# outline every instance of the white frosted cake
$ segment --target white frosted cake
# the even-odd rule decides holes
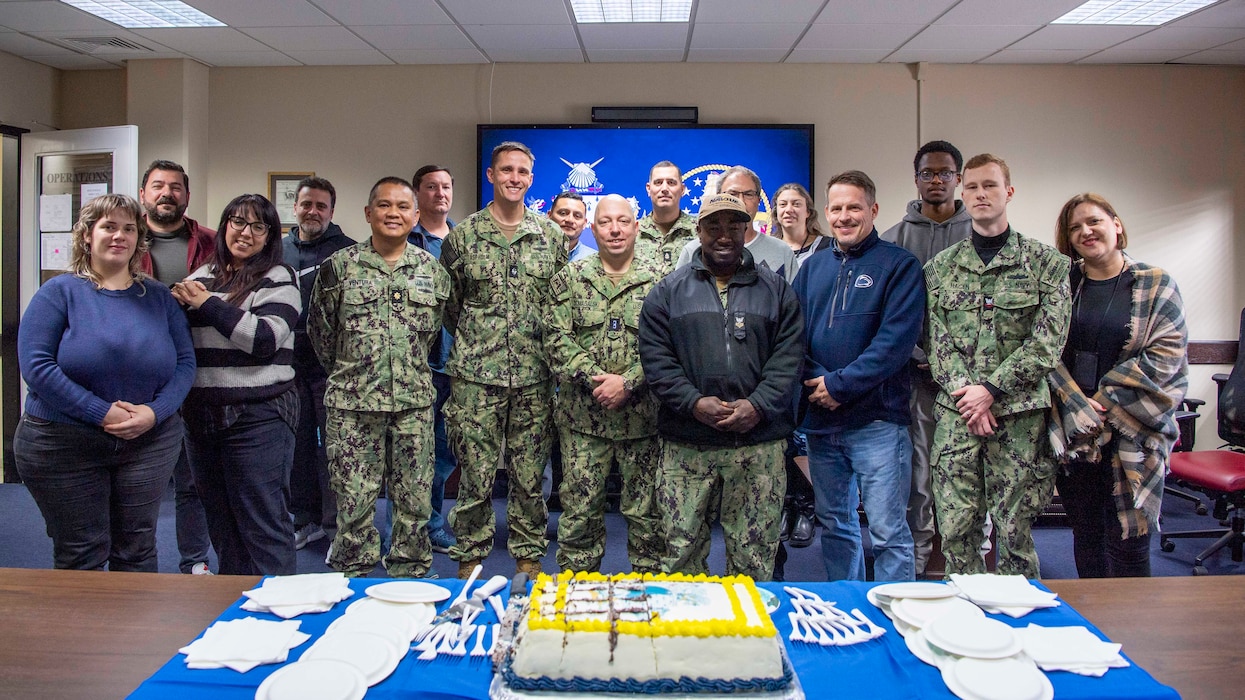
[[[737,692],[781,690],[792,680],[781,653],[781,641],[751,578],[668,575],[565,573],[554,576],[541,574],[534,584],[527,609],[520,622],[511,660],[503,669],[507,683],[514,689],[601,692]]]

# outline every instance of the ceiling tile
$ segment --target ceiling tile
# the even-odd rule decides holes
[[[795,23],[808,24],[825,0],[785,0],[775,3],[764,3],[753,0],[719,0],[703,1],[697,5],[695,19],[696,24],[707,23]]]
[[[196,59],[210,66],[225,67],[256,67],[297,66],[301,64],[297,61],[281,53],[274,51],[230,51],[226,52],[196,51],[191,55]]]
[[[37,37],[13,32],[0,33],[0,50],[19,56],[27,57],[29,56],[76,55],[76,52],[53,42],[48,38],[41,39]]]
[[[691,42],[691,48],[752,49],[790,49],[808,25],[804,24],[733,24],[703,23],[698,20],[694,26]]]
[[[905,24],[847,24],[841,25],[817,24],[812,26],[797,46],[798,49],[815,49],[883,51],[883,55],[900,47],[903,43],[923,29],[925,25]]]
[[[651,49],[636,50],[618,49],[595,50],[589,49],[588,54],[589,60],[594,63],[659,62],[681,62],[683,57],[683,49],[678,49],[655,50]]]
[[[528,25],[563,24],[570,27],[571,19],[567,5],[561,0],[525,0],[521,2],[490,0],[442,0],[442,4],[455,21],[461,24],[495,24]]]
[[[136,34],[147,39],[153,40],[183,52],[208,51],[219,53],[229,51],[264,51],[269,49],[265,45],[235,29],[226,27],[205,27],[201,28],[173,28],[139,29],[131,30]]]
[[[885,62],[890,63],[910,63],[921,62],[958,64],[973,63],[992,54],[996,50],[990,49],[956,48],[952,49],[913,49],[904,47],[886,57]]]
[[[356,0],[315,0],[316,4],[326,13],[340,23],[348,26],[359,25],[383,26],[389,25],[453,24],[452,21],[434,0],[370,0],[363,2]]]
[[[475,48],[469,49],[388,50],[384,53],[397,63],[402,64],[454,64],[487,63],[487,59]]]
[[[921,32],[904,45],[904,49],[940,49],[967,48],[989,50],[997,50],[1008,46],[1025,36],[1039,29],[1039,26],[980,26],[932,25]]]
[[[982,60],[982,64],[1053,64],[1072,63],[1090,54],[1092,50],[1029,50],[1008,49],[998,52]]]
[[[860,0],[830,0],[815,21],[819,24],[928,24],[955,4],[959,0],[888,0],[884,2],[860,2]]]
[[[1118,26],[1058,25],[1053,25],[1042,28],[1008,48],[1027,50],[1064,50],[1083,49],[1100,50],[1153,30],[1153,27]]]
[[[362,50],[370,48],[365,42],[345,28],[340,26],[331,27],[259,27],[247,29],[245,33],[271,47],[284,52],[296,50],[339,51]]]
[[[1044,25],[1083,4],[1084,0],[1044,0],[1037,2],[1030,0],[961,0],[935,22],[940,25],[981,26],[1004,25]]]
[[[124,65],[120,61],[114,63],[93,57],[75,54],[64,55],[31,57],[29,60],[63,70],[88,70],[115,69]]]
[[[31,32],[42,31],[104,32],[118,30],[118,26],[65,4],[48,0],[40,0],[29,2],[0,2],[0,24],[15,30]]]
[[[1166,26],[1225,27],[1245,27],[1245,0],[1230,0],[1207,8],[1188,16],[1180,19]]]
[[[189,4],[232,27],[241,28],[268,27],[328,26],[336,24],[333,19],[305,0],[192,0]]]
[[[1165,63],[1189,54],[1188,50],[1156,49],[1130,49],[1123,45],[1091,54],[1077,62],[1084,64],[1148,64]]]
[[[584,63],[583,53],[578,49],[562,49],[554,48],[546,49],[532,48],[530,49],[504,49],[487,51],[492,60],[496,62],[527,63]]]
[[[578,26],[581,38],[587,50],[644,50],[677,49],[681,52],[686,44],[689,25],[685,23],[642,23],[620,25],[598,24],[583,24]]]
[[[391,50],[467,49],[476,50],[456,25],[442,25],[400,26],[354,26],[350,28],[366,42],[387,53]]]
[[[1187,64],[1218,65],[1245,65],[1245,49],[1231,50],[1222,50],[1216,49],[1192,54],[1173,61],[1174,63]]]
[[[489,24],[485,25],[464,25],[463,28],[478,45],[491,54],[495,50],[507,50],[580,49],[573,29],[569,25],[530,25],[518,30],[508,25]]]
[[[395,63],[388,57],[376,50],[370,49],[366,50],[338,50],[316,51],[286,51],[289,56],[306,65],[391,65]]]
[[[691,48],[687,58],[687,62],[720,62],[737,63],[741,62],[774,63],[781,62],[788,53],[790,49],[730,49],[708,48]]]
[[[1120,48],[1135,49],[1159,49],[1198,50],[1210,47],[1215,47],[1245,38],[1245,27],[1230,28],[1187,27],[1162,26],[1151,32],[1127,41],[1120,45]]]
[[[806,49],[796,48],[784,62],[789,63],[876,63],[884,59],[889,54],[891,50],[845,50],[823,49]]]

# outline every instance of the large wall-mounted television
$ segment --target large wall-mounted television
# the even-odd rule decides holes
[[[589,207],[589,221],[596,201],[608,194],[620,194],[630,199],[641,217],[649,213],[651,203],[644,188],[651,166],[664,159],[676,163],[682,171],[687,189],[681,207],[694,215],[698,210],[701,198],[716,191],[718,175],[730,165],[744,165],[757,172],[767,193],[783,184],[796,181],[813,191],[814,132],[812,124],[676,125],[608,124],[577,124],[477,125],[477,146],[479,174],[478,207],[483,208],[492,198],[492,188],[486,176],[493,147],[505,141],[520,141],[532,149],[536,159],[533,184],[526,197],[529,208],[546,213],[551,201],[560,192],[572,189],[583,196]],[[769,201],[766,195],[762,200],[756,224],[763,232],[769,228]],[[591,235],[585,235],[582,241],[595,248]]]

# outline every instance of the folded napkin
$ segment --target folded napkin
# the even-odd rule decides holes
[[[1082,675],[1099,677],[1105,674],[1109,668],[1129,667],[1129,662],[1120,655],[1121,645],[1103,641],[1085,626],[1058,627],[1047,627],[1031,624],[1026,628],[1016,630],[1024,645],[1024,652],[1044,671],[1066,671]]]
[[[306,642],[311,636],[298,631],[301,623],[297,621],[268,621],[248,617],[226,621],[218,621],[208,628],[201,637],[179,650],[186,658],[187,667],[193,669],[208,669],[225,667],[244,673],[261,664],[281,663],[287,660],[289,650]]]
[[[241,609],[251,612],[267,612],[286,619],[305,613],[326,612],[335,604],[354,595],[345,576],[339,572],[330,573],[277,576],[264,579],[259,587],[242,593],[247,599]]]
[[[1031,584],[1024,576],[1016,575],[974,574],[970,575],[952,574],[950,578],[960,590],[962,596],[985,608],[990,612],[998,612],[1014,617],[1020,617],[1038,608],[1054,607],[1060,605],[1055,593],[1042,590]]]

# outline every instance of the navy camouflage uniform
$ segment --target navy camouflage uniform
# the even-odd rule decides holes
[[[550,453],[552,386],[543,344],[543,311],[548,305],[549,281],[567,262],[566,238],[560,228],[547,218],[527,209],[512,240],[507,240],[486,207],[460,222],[445,239],[440,260],[451,280],[451,294],[446,306],[446,327],[456,339],[445,370],[451,377],[451,396],[444,408],[449,440],[461,470],[458,497],[449,519],[458,541],[448,554],[459,563],[485,559],[492,549],[495,525],[490,495],[505,444],[505,466],[509,482],[507,515],[509,552],[514,559],[538,560],[547,552],[547,511],[542,495],[543,472]]]
[[[683,249],[690,240],[697,240],[696,217],[686,212],[682,212],[672,225],[668,233],[663,234],[654,221],[651,213],[638,221],[638,242],[646,245],[645,250],[649,251],[657,265],[659,280],[674,270]],[[637,250],[641,247],[637,244]]]
[[[563,511],[559,521],[556,561],[561,570],[599,571],[605,548],[605,483],[612,464],[617,463],[622,477],[621,511],[626,521],[629,559],[634,572],[657,572],[666,547],[655,497],[659,443],[656,433],[657,404],[645,385],[637,345],[639,318],[644,299],[660,275],[655,261],[637,253],[629,270],[616,285],[607,275],[598,256],[569,264],[553,278],[545,344],[551,368],[559,382],[555,413],[565,468],[560,493]],[[593,398],[593,389],[599,385],[590,378],[602,374],[619,374],[632,395],[624,406],[611,410],[603,407]]]
[[[435,391],[427,361],[430,348],[441,332],[443,306],[450,293],[450,278],[430,254],[410,244],[392,270],[368,240],[334,253],[321,267],[312,296],[307,334],[328,376],[325,402],[327,410],[326,443],[332,487],[338,498],[338,531],[327,563],[350,576],[368,575],[380,558],[380,537],[373,524],[376,500],[385,485],[393,512],[392,544],[383,562],[389,574],[396,577],[426,577],[431,570],[432,556],[425,526],[429,517],[434,445],[432,414]]]
[[[1069,259],[1054,249],[1009,229],[1007,242],[988,265],[982,262],[970,239],[956,244],[936,256],[925,268],[928,292],[928,353],[933,377],[940,387],[936,409],[937,425],[931,449],[934,495],[947,573],[980,573],[986,570],[979,548],[985,516],[991,514],[998,536],[998,572],[1036,578],[1040,573],[1031,533],[1032,522],[1051,499],[1056,463],[1045,444],[1045,421],[1051,398],[1046,377],[1060,361],[1070,318]],[[1001,390],[990,410],[999,423],[993,436],[981,437],[970,434],[950,392],[968,385],[988,383]]]

